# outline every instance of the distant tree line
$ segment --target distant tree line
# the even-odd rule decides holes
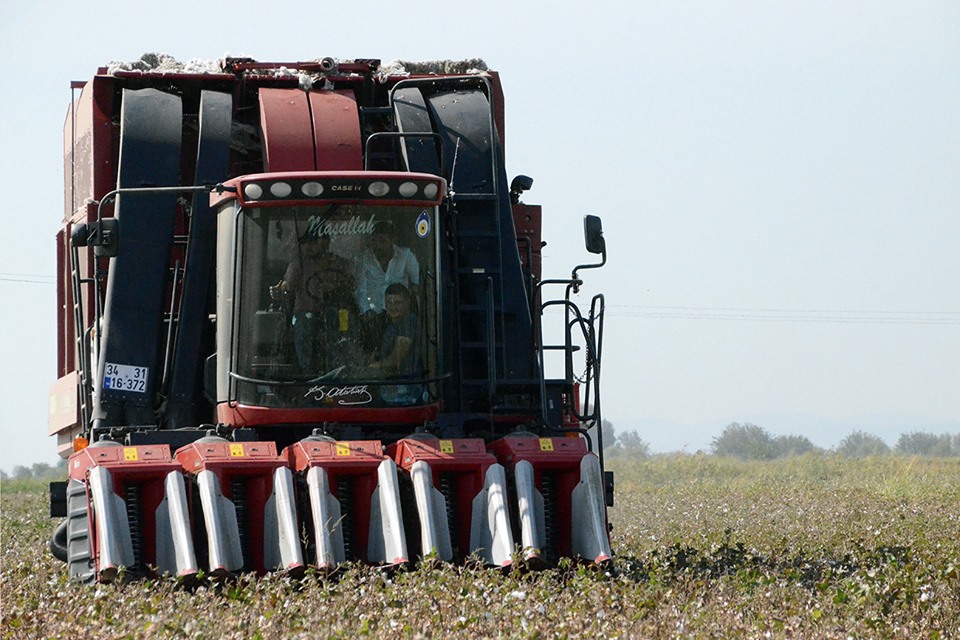
[[[638,432],[633,430],[617,434],[612,423],[607,420],[602,420],[602,440],[604,455],[609,458],[614,457],[628,457],[640,459],[646,458],[651,455],[650,445],[642,439]],[[597,437],[596,426],[589,431],[595,448],[597,444]]]
[[[721,435],[713,439],[711,447],[714,454],[753,460],[767,460],[805,454],[811,452],[825,452],[804,436],[793,435],[773,436],[761,427],[748,423],[731,423],[725,427]],[[960,434],[935,434],[917,431],[901,434],[892,450],[881,437],[857,429],[845,437],[833,451],[842,455],[855,458],[893,454],[916,456],[960,456]]]
[[[719,436],[713,438],[710,449],[714,455],[750,460],[771,460],[813,453],[834,453],[853,458],[887,455],[928,456],[947,457],[960,455],[960,434],[938,434],[916,431],[901,434],[892,449],[881,437],[857,429],[848,435],[833,449],[824,449],[813,444],[808,437],[801,435],[772,435],[765,428],[749,423],[733,423],[727,424]],[[604,453],[607,458],[648,458],[651,454],[650,445],[642,439],[637,430],[617,434],[612,422],[602,420],[602,441]],[[597,442],[596,427],[590,432],[595,446]]]
[[[773,436],[760,426],[748,423],[743,424],[731,423],[725,427],[721,435],[713,439],[711,445],[714,455],[756,460],[768,460],[806,454],[817,449],[806,436],[795,435]]]
[[[10,475],[0,469],[0,480],[4,480],[34,478],[56,480],[65,478],[67,471],[67,460],[63,459],[53,466],[47,463],[35,463],[30,466],[18,465],[14,466]]]

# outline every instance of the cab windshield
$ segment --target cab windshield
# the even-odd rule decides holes
[[[436,258],[435,209],[422,206],[379,206],[337,203],[313,206],[267,207],[242,211],[239,221],[236,354],[235,365],[237,399],[242,403],[263,406],[316,407],[424,405],[433,401],[431,379],[436,379]]]

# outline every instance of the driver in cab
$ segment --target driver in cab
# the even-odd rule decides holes
[[[337,365],[329,355],[343,334],[349,331],[350,317],[355,313],[355,280],[352,264],[346,259],[330,251],[330,239],[328,235],[311,234],[302,237],[282,280],[270,288],[270,299],[283,302],[290,313],[296,355],[301,371],[310,372]]]

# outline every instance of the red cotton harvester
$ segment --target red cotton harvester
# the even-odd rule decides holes
[[[50,429],[69,464],[69,479],[51,486],[51,515],[65,517],[50,546],[78,582],[111,581],[122,575],[226,576],[246,571],[331,572],[346,561],[398,567],[427,557],[449,562],[541,568],[568,557],[600,565],[611,561],[606,507],[612,505],[613,477],[603,469],[599,385],[604,297],[597,293],[583,312],[573,300],[583,284],[579,272],[604,265],[606,253],[599,217],[584,217],[585,248],[602,259],[576,267],[569,279],[541,279],[541,207],[520,201],[533,180],[519,175],[508,184],[504,169],[503,100],[499,76],[479,62],[382,66],[378,60],[261,63],[243,57],[192,69],[146,57],[137,64],[101,70],[89,81],[76,83],[64,131],[66,189],[63,228],[58,235],[58,381],[52,386]],[[555,305],[561,328],[562,344],[544,344],[544,310]],[[546,353],[564,361],[561,376],[545,374]]]

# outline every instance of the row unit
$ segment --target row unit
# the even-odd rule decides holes
[[[309,565],[328,572],[353,559],[375,565],[402,565],[420,556],[455,562],[473,561],[504,568],[518,559],[536,569],[567,556],[605,564],[611,557],[600,463],[581,438],[542,438],[531,435],[511,435],[486,445],[482,439],[443,439],[417,434],[384,447],[378,440],[337,441],[325,436],[311,436],[278,452],[273,442],[233,442],[209,435],[172,453],[167,445],[124,446],[106,440],[77,452],[70,459],[68,543],[73,574],[92,572],[99,581],[111,581],[123,569],[137,573],[168,573],[188,578],[202,570],[215,577],[246,571],[302,571]],[[87,557],[90,567],[77,566]]]

